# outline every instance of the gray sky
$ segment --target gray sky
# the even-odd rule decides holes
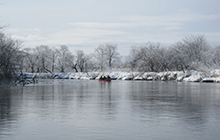
[[[109,43],[118,44],[118,49],[121,55],[128,55],[131,46],[138,46],[143,45],[148,42],[159,42],[164,46],[168,46],[182,39],[187,36],[200,34],[204,34],[211,46],[220,45],[220,0],[134,0],[1,0],[0,4],[0,26],[9,25],[4,31],[12,36],[12,37],[23,41],[23,47],[34,47],[40,45],[47,45],[53,47],[58,47],[61,45],[67,45],[72,52],[77,49],[81,49],[88,53],[92,53],[99,44]]]

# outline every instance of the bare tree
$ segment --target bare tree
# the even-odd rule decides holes
[[[52,69],[52,64],[53,66],[51,59],[52,61],[51,56],[52,56],[51,54],[51,50],[49,46],[41,45],[42,46],[37,46],[35,49],[36,58],[38,61],[38,68],[37,72],[48,72],[52,73],[53,72],[49,69]]]
[[[96,58],[95,59],[94,54],[89,54],[88,56],[87,54],[86,68],[86,72],[91,71],[96,71],[101,68],[97,65]]]
[[[66,68],[70,66],[69,63],[71,60],[69,59],[72,59],[72,55],[67,46],[63,45],[59,47],[61,48],[56,50],[57,56],[57,66],[60,72],[66,72],[64,71],[65,69]]]
[[[112,66],[113,68],[115,64],[116,66],[119,62],[120,63],[121,60],[120,59],[121,57],[117,50],[117,44],[113,44],[107,43],[105,45],[105,52],[107,63],[109,68],[112,69]]]
[[[94,56],[96,59],[98,68],[102,71],[103,71],[106,66],[106,49],[104,45],[100,45],[95,49]]]
[[[78,72],[77,66],[77,62],[75,60],[75,56],[72,54],[71,54],[68,59],[68,64],[70,67],[71,68],[75,70],[75,72]]]
[[[174,62],[177,66],[179,68],[184,71],[187,70],[194,69],[198,69],[202,66],[204,65],[208,66],[208,58],[209,46],[204,36],[203,35],[199,35],[197,36],[192,36],[184,38],[182,41],[176,43],[172,48],[173,52],[175,55],[175,62]]]
[[[170,70],[168,71],[175,70],[179,70],[181,69],[177,69],[177,63],[174,63],[177,61],[175,55],[176,55],[172,49],[172,47],[168,47],[166,48],[162,48],[163,55],[162,53],[161,55],[162,59],[162,63],[161,61],[163,68],[162,66],[162,71],[165,71]]]
[[[161,63],[159,57],[160,53],[159,55],[160,44],[159,43],[155,44],[148,42],[145,46],[141,47],[141,52],[140,54],[142,58],[140,70],[143,71],[152,71],[156,72],[160,71]]]
[[[26,66],[26,70],[27,72],[29,68],[33,74],[35,71],[35,69],[37,65],[36,61],[36,57],[34,53],[34,49],[32,48],[25,48],[24,50],[23,48],[24,56],[25,56],[24,59],[26,65],[25,68]]]
[[[171,62],[172,58],[172,54],[170,52],[169,48],[161,47],[159,47],[157,51],[157,55],[156,56],[158,61],[159,67],[159,71],[165,71],[170,70],[172,69],[171,65],[172,66]]]
[[[140,63],[140,62],[142,59],[140,47],[132,47],[129,54],[126,58],[126,62],[125,62],[128,68],[132,70],[130,71],[138,70]]]
[[[86,66],[87,61],[88,59],[87,55],[82,51],[84,50],[77,50],[76,53],[76,61],[77,65],[79,68],[81,72],[85,72]]]
[[[12,78],[12,74],[16,72],[16,70],[20,68],[19,65],[18,65],[22,57],[19,57],[20,53],[20,48],[21,42],[16,40],[14,40],[7,36],[2,32],[0,32],[0,80],[2,81],[6,81],[11,79]]]
[[[56,59],[57,56],[56,49],[51,49],[51,57],[50,57],[52,62],[52,66],[51,70],[53,73],[55,69]]]
[[[216,46],[213,50],[213,61],[216,67],[216,68],[220,68],[220,46]]]

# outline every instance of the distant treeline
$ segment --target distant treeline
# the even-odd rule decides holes
[[[91,54],[85,54],[83,50],[78,50],[72,53],[67,46],[63,45],[58,48],[53,48],[46,45],[37,46],[34,48],[27,48],[21,49],[22,41],[15,40],[6,35],[0,30],[0,81],[10,81],[14,73],[21,72],[41,73],[68,72],[85,72],[98,71],[119,70],[134,71],[149,72],[172,71],[176,71],[176,70],[185,72],[187,70],[204,70],[220,68],[220,45],[214,47],[209,45],[204,35],[200,35],[185,37],[180,41],[172,45],[162,47],[160,43],[153,43],[149,42],[142,46],[135,46],[131,47],[130,52],[124,59],[117,50],[118,46],[115,44],[108,43],[99,45]]]

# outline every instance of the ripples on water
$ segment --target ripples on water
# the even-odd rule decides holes
[[[0,139],[31,140],[47,139],[58,140],[62,139],[67,140],[77,139],[90,140],[109,140],[116,139],[120,140],[124,139],[147,140],[145,139],[162,140],[186,140],[208,140],[206,139],[216,140],[220,139],[220,84],[212,83],[188,83],[166,82],[130,81],[113,81],[109,83],[94,81],[60,80],[45,80],[35,85],[30,85],[23,87],[1,87],[0,96]]]

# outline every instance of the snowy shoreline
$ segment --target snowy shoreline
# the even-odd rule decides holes
[[[137,80],[158,81],[168,81],[189,82],[213,82],[220,83],[220,69],[216,69],[208,72],[192,71],[183,72],[181,71],[177,71],[157,72],[91,72],[85,73],[81,72],[75,73],[77,72],[65,73],[23,73],[27,79],[34,79],[32,78],[39,79],[68,79],[89,80],[97,80],[100,76],[105,75],[105,76],[109,75],[112,79],[113,80]],[[16,74],[19,76],[20,74],[21,73]]]

